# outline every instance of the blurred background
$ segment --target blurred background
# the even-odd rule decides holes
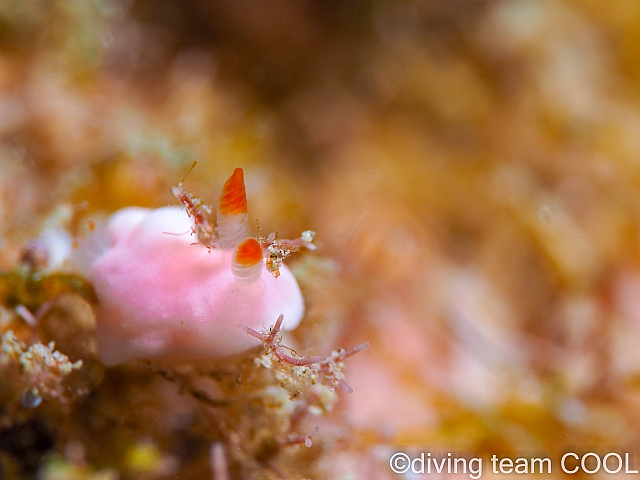
[[[224,2],[212,0],[1,0],[0,5],[0,270],[10,271],[20,264],[25,244],[56,220],[77,235],[81,217],[101,218],[122,207],[176,204],[170,187],[184,179],[193,160],[198,162],[184,185],[210,204],[236,165],[245,169],[251,224],[293,239],[304,229],[316,230],[319,252],[296,256],[289,264],[299,278],[309,307],[306,321],[294,335],[320,353],[370,340],[372,348],[348,360],[346,374],[354,394],[341,397],[334,416],[349,432],[347,441],[335,450],[327,478],[395,478],[388,467],[389,451],[406,450],[515,455],[543,452],[554,459],[553,477],[561,475],[557,459],[566,451],[635,452],[640,465],[640,89],[640,2],[579,0],[270,0]]]

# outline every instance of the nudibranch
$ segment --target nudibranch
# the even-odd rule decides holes
[[[237,167],[224,186],[219,198],[215,223],[207,218],[212,209],[184,189],[181,184],[173,188],[173,194],[187,207],[165,207],[152,210],[134,207],[125,208],[112,215],[102,233],[102,245],[90,261],[85,263],[85,273],[94,286],[99,302],[96,313],[99,356],[105,365],[117,365],[133,359],[171,358],[180,360],[234,355],[255,347],[255,341],[238,328],[238,324],[261,331],[271,325],[280,315],[284,315],[283,329],[292,330],[299,324],[305,309],[303,297],[295,278],[288,268],[282,264],[282,259],[302,246],[313,248],[312,240],[313,232],[307,231],[297,241],[279,240],[273,235],[257,238],[247,237],[248,214],[243,171]]]

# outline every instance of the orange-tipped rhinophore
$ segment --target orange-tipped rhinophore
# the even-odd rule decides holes
[[[241,168],[235,168],[233,173],[225,183],[219,199],[218,212],[223,215],[232,214],[247,214],[247,202],[244,182],[243,171]]]
[[[234,278],[241,283],[246,285],[251,284],[259,279],[262,271],[263,263],[263,252],[260,244],[255,238],[247,237],[238,245],[234,252],[232,259],[231,268]]]
[[[220,247],[228,249],[236,247],[246,235],[248,221],[247,202],[242,168],[236,168],[231,176],[226,182],[222,190],[219,200],[217,211],[217,235]]]

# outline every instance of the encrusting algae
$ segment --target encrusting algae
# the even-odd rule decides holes
[[[154,211],[128,208],[115,214],[106,228],[96,228],[81,243],[74,261],[79,262],[83,276],[40,271],[32,264],[0,277],[2,311],[0,359],[1,429],[27,432],[39,424],[46,440],[37,439],[11,454],[0,450],[1,478],[27,478],[37,473],[41,480],[60,478],[161,478],[179,473],[184,478],[311,478],[317,475],[316,464],[331,433],[322,433],[320,417],[333,409],[337,400],[336,387],[351,393],[343,372],[344,359],[368,347],[368,342],[349,350],[337,349],[328,356],[303,356],[283,345],[282,331],[296,327],[305,311],[297,281],[281,261],[303,246],[313,250],[313,232],[305,231],[298,240],[279,240],[276,235],[247,237],[247,210],[242,169],[236,169],[222,190],[215,222],[207,217],[213,210],[179,185],[172,191],[186,208],[186,212],[168,207]],[[155,453],[137,462],[142,451]]]

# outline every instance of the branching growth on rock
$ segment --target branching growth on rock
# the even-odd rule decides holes
[[[347,350],[341,349],[334,350],[328,357],[318,356],[300,357],[292,350],[280,345],[282,338],[280,334],[280,330],[284,316],[280,315],[275,324],[268,332],[261,333],[244,325],[238,325],[246,333],[260,340],[265,348],[264,355],[256,361],[269,369],[275,364],[291,368],[293,374],[288,376],[286,371],[277,376],[282,384],[289,390],[291,395],[299,395],[302,391],[303,385],[308,381],[312,386],[319,382],[326,384],[332,389],[339,385],[348,393],[352,393],[352,388],[346,383],[343,371],[344,366],[343,361],[347,358],[369,347],[369,341]],[[283,349],[290,350],[294,356],[285,353]]]
[[[52,340],[47,346],[39,342],[27,347],[26,344],[16,339],[12,330],[8,330],[3,336],[0,346],[0,368],[8,367],[12,364],[20,366],[22,377],[29,386],[23,393],[23,406],[28,407],[37,407],[42,400],[42,395],[57,398],[64,401],[62,380],[73,371],[80,369],[83,363],[81,359],[72,363],[68,357],[55,349],[55,344]]]

